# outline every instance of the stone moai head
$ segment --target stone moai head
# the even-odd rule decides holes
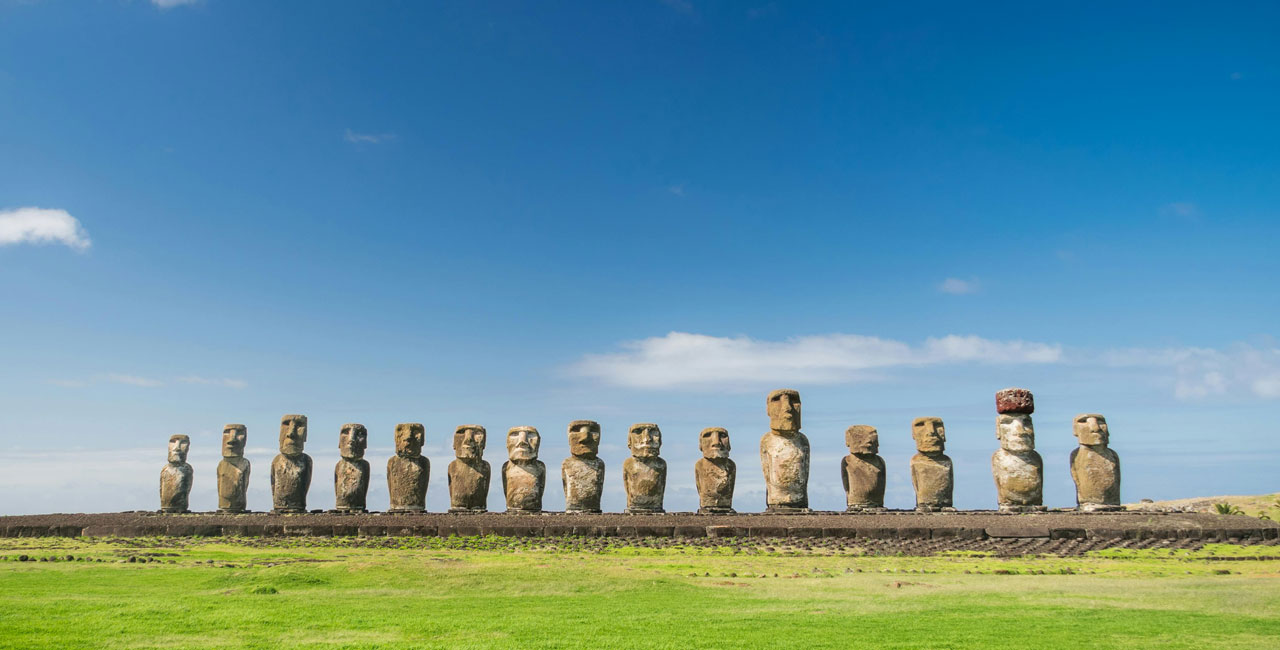
[[[279,448],[281,453],[287,456],[296,456],[303,453],[307,435],[307,417],[303,415],[291,414],[282,417],[279,438]]]
[[[878,454],[878,432],[875,427],[867,425],[852,425],[845,431],[845,442],[851,453],[856,454]]]
[[[1030,451],[1034,449],[1034,430],[1031,416],[1027,414],[999,414],[996,420],[996,434],[1002,449],[1009,451]]]
[[[1081,414],[1074,417],[1073,428],[1073,433],[1081,445],[1098,446],[1106,447],[1109,443],[1109,429],[1104,416],[1097,414]]]
[[[945,445],[945,428],[941,418],[933,417],[921,417],[914,420],[912,426],[912,435],[918,451],[926,454],[943,452]]]
[[[225,457],[242,457],[244,452],[247,441],[247,429],[245,425],[241,424],[228,424],[224,426],[222,438],[222,455]]]
[[[420,423],[401,423],[396,425],[394,435],[397,455],[406,458],[416,458],[420,456],[422,448],[425,442],[425,427]]]
[[[631,426],[628,433],[628,447],[634,457],[639,458],[655,458],[659,456],[661,444],[661,433],[659,427],[652,423],[638,423]]]
[[[1030,451],[1034,449],[1034,430],[1031,415],[1034,411],[1034,398],[1029,390],[1018,388],[1007,388],[996,393],[996,405],[998,414],[996,422],[996,434],[1003,450],[1010,451]]]
[[[453,435],[453,448],[458,459],[471,460],[481,459],[486,445],[487,431],[483,426],[471,424],[457,426]]]
[[[506,444],[510,461],[532,461],[538,458],[540,446],[540,435],[536,428],[529,426],[512,427],[508,432]]]
[[[717,427],[703,429],[699,435],[699,446],[704,458],[710,459],[723,458],[728,458],[731,447],[729,434],[726,429]]]
[[[601,437],[601,428],[598,422],[587,420],[575,420],[568,425],[568,433],[569,446],[571,455],[581,458],[597,458]]]
[[[362,424],[348,423],[341,426],[338,442],[338,446],[341,457],[350,460],[355,460],[363,458],[367,445],[367,439],[368,435],[366,427]]]
[[[801,403],[798,391],[790,389],[778,389],[770,393],[767,398],[767,409],[770,420],[770,426],[771,430],[790,432],[799,431],[801,427]]]
[[[190,445],[190,441],[188,435],[176,434],[170,437],[168,444],[168,462],[174,464],[181,464],[186,462]]]

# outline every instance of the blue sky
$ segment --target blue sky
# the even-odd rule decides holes
[[[444,509],[448,437],[456,424],[479,422],[493,435],[486,458],[500,465],[506,428],[529,424],[543,432],[542,458],[557,476],[571,419],[603,422],[608,509],[622,509],[621,466],[630,422],[659,422],[669,464],[668,509],[696,508],[692,471],[701,427],[728,427],[739,467],[738,510],[764,507],[756,447],[767,426],[763,396],[780,385],[800,388],[814,453],[811,497],[816,508],[842,507],[838,467],[847,425],[876,425],[889,471],[889,506],[913,506],[907,466],[912,417],[944,417],[960,507],[993,507],[994,391],[1013,384],[1033,389],[1049,505],[1074,505],[1067,464],[1074,413],[1105,413],[1124,469],[1124,500],[1279,491],[1280,350],[1277,343],[1280,213],[1280,8],[1273,4],[1109,3],[955,5],[682,1],[613,3],[0,1],[0,417],[5,513],[153,508],[168,435],[192,435],[193,509],[212,509],[220,425],[247,423],[254,474],[250,508],[268,508],[267,472],[281,413],[310,415],[314,507],[330,506],[338,426],[361,421],[371,430],[372,507],[385,507],[383,468],[396,422],[425,422],[433,470],[428,507]],[[563,507],[559,480],[550,480],[545,507]]]

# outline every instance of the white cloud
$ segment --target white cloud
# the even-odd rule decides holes
[[[90,247],[91,241],[79,221],[64,210],[29,207],[22,207],[16,209],[0,211],[0,246],[26,243],[37,244],[59,243],[79,251],[84,251]]]
[[[1136,367],[1151,368],[1171,378],[1175,396],[1184,400],[1193,400],[1222,395],[1251,396],[1263,399],[1280,399],[1280,348],[1237,344],[1222,350],[1207,348],[1125,349],[1105,351],[1099,358],[1104,365],[1115,367]]]
[[[682,197],[685,196],[685,188],[683,184],[676,184],[668,187],[668,192],[676,196]]]
[[[106,379],[111,382],[142,387],[159,387],[165,385],[161,381],[143,377],[121,374],[109,374]]]
[[[395,139],[395,135],[390,133],[376,134],[369,134],[353,132],[351,129],[346,129],[344,136],[344,140],[350,143],[359,144],[377,144],[387,142]]]
[[[247,387],[247,382],[239,379],[221,378],[208,378],[191,375],[190,376],[180,377],[177,381],[190,384],[211,385],[226,387],[236,389],[242,389]]]
[[[1058,362],[1062,355],[1061,346],[1021,341],[994,341],[975,336],[949,336],[928,339],[917,347],[901,341],[851,334],[839,334],[799,337],[781,341],[762,341],[744,337],[720,337],[673,331],[667,335],[622,343],[623,352],[587,355],[570,368],[570,373],[628,387],[654,389],[683,387],[740,385],[757,383],[820,384],[842,383],[873,378],[867,371],[897,367],[969,362],[1008,364]]]
[[[956,278],[947,278],[938,286],[938,290],[944,293],[955,295],[961,295],[975,293],[978,289],[978,281],[974,279],[968,281]]]
[[[200,0],[151,0],[152,4],[161,9],[170,9],[175,7],[192,5],[197,4]]]

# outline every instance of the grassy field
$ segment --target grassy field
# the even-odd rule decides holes
[[[56,647],[199,648],[366,648],[389,647],[550,648],[1113,648],[1280,648],[1280,560],[1213,561],[1209,558],[1280,555],[1280,548],[1213,545],[1199,551],[1099,551],[1084,557],[878,556],[805,549],[764,541],[719,548],[674,547],[660,549],[574,540],[547,542],[493,538],[270,539],[236,541],[169,538],[84,541],[69,539],[0,539],[0,648]],[[45,561],[18,561],[21,554]]]

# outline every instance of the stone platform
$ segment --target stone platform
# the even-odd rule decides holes
[[[847,538],[920,540],[1049,539],[1133,540],[1154,539],[1263,543],[1280,538],[1280,524],[1250,517],[1195,513],[1135,512],[1082,513],[1071,511],[1013,514],[984,511],[921,514],[913,511],[890,511],[872,514],[825,512],[790,514],[745,513],[730,515],[707,515],[691,513],[638,514],[496,513],[468,514],[430,513],[400,514],[376,513],[346,514],[319,512],[291,515],[252,513],[234,515],[211,513],[167,514],[144,512],[0,516],[0,537],[267,536],[461,536],[494,535],[526,537],[649,537],[720,538],[738,537]]]

